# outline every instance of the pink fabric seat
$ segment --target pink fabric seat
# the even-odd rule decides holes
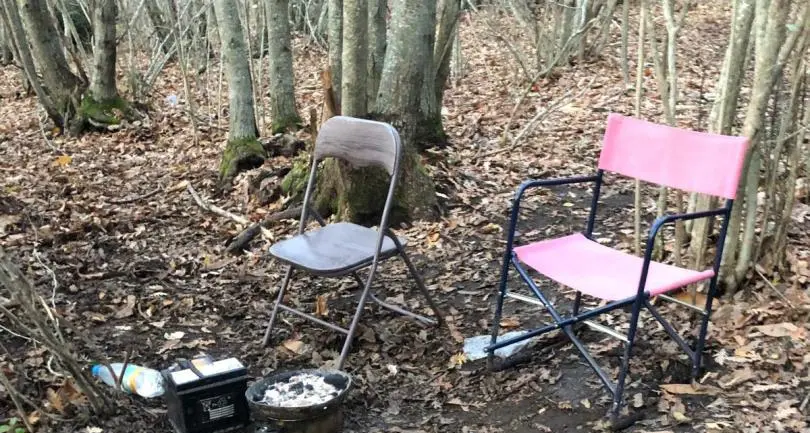
[[[591,296],[610,301],[625,299],[636,295],[643,263],[643,259],[611,248],[590,240],[580,233],[514,248],[515,253],[521,261],[552,280]],[[650,265],[645,288],[651,296],[662,294],[695,282],[709,279],[715,274],[712,269],[700,272],[652,261]]]

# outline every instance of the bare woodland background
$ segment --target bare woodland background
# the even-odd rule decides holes
[[[715,328],[718,393],[711,395],[733,419],[745,411],[757,428],[791,432],[806,428],[806,347],[810,149],[807,138],[807,54],[810,43],[810,3],[796,0],[735,0],[729,3],[677,0],[391,0],[0,0],[0,61],[2,65],[0,139],[5,190],[0,191],[0,237],[3,241],[0,301],[0,397],[0,426],[10,424],[13,413],[30,432],[112,417],[136,427],[149,412],[94,385],[84,364],[120,358],[154,364],[185,351],[217,347],[212,337],[199,329],[182,341],[164,338],[165,327],[191,323],[223,333],[216,344],[241,353],[260,372],[286,362],[315,362],[332,352],[276,352],[270,360],[254,343],[279,273],[259,257],[264,245],[287,234],[305,183],[310,147],[320,123],[335,113],[388,121],[397,127],[407,148],[395,212],[397,228],[407,232],[423,255],[432,288],[447,294],[452,317],[446,344],[428,338],[405,354],[388,339],[386,360],[407,365],[422,350],[431,373],[464,377],[423,397],[425,401],[454,401],[474,389],[481,418],[456,414],[456,422],[515,432],[513,421],[485,415],[527,382],[526,377],[497,376],[515,386],[496,387],[445,365],[463,336],[486,330],[493,265],[502,249],[501,226],[512,192],[521,179],[592,172],[606,113],[613,111],[696,130],[750,136],[751,145],[733,214],[722,267],[723,304]],[[611,178],[616,210],[609,202],[603,238],[639,255],[649,221],[663,213],[706,209],[718,205],[712,198]],[[316,202],[322,214],[367,223],[375,221],[382,203],[379,173],[325,163]],[[656,246],[657,259],[695,268],[707,267],[718,226],[678,224],[667,242]],[[362,389],[356,399],[405,425],[421,422],[407,410],[390,412],[398,388],[427,379],[416,373],[374,386],[373,362],[360,371]],[[577,222],[559,217],[559,209],[578,209],[581,190],[538,197],[529,233],[544,235],[554,228],[580,229]],[[704,404],[673,392],[643,406],[662,413],[662,427]],[[744,393],[771,392],[755,409],[740,402]],[[536,418],[543,426],[556,423],[553,410]],[[683,299],[695,303],[703,288],[693,286]],[[122,329],[140,331],[148,342],[121,335]],[[712,431],[709,417],[692,427]],[[357,411],[355,425],[373,425]],[[535,378],[542,386],[556,389],[553,380]],[[423,424],[441,430],[440,419]],[[767,421],[756,412],[778,414]]]

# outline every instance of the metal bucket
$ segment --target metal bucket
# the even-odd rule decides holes
[[[352,385],[351,377],[347,373],[336,370],[296,370],[273,374],[257,381],[249,386],[245,394],[257,432],[272,433],[340,433],[343,429],[343,403]],[[275,383],[287,381],[291,377],[306,373],[322,377],[324,381],[338,389],[338,394],[332,399],[317,405],[297,407],[288,407],[272,406],[262,402],[267,389]]]

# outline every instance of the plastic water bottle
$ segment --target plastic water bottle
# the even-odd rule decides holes
[[[140,366],[128,364],[121,380],[121,389],[127,392],[132,393],[148,398],[160,396],[164,393],[163,378],[160,372],[155,370]],[[123,367],[123,363],[111,363],[110,366],[114,372],[115,376],[110,375],[110,369],[105,365],[93,365],[92,370],[93,376],[98,378],[103,382],[111,386],[115,386],[116,378],[121,375],[121,371]]]

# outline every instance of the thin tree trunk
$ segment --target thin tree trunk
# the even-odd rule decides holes
[[[6,66],[12,63],[14,58],[12,46],[13,47],[12,37],[9,30],[5,24],[5,20],[0,20],[0,65]],[[2,4],[0,4],[0,16],[2,16]]]
[[[44,108],[49,117],[55,124],[60,125],[64,123],[63,113],[59,111],[50,96],[43,88],[39,82],[34,61],[29,46],[26,42],[26,37],[22,22],[16,5],[13,0],[2,0],[1,4],[3,5],[1,12],[4,12],[2,18],[5,23],[10,35],[16,57],[23,67],[23,73],[26,81],[33,89],[37,96],[40,103]]]
[[[369,11],[368,20],[369,29],[368,34],[371,39],[369,42],[368,65],[367,107],[373,107],[375,103],[382,71],[386,47],[386,24],[387,0],[368,0]]]
[[[641,104],[643,92],[643,86],[645,55],[644,51],[646,36],[648,7],[647,0],[640,0],[641,14],[640,14],[638,35],[636,87],[635,114],[636,118],[641,118]],[[641,247],[642,241],[641,236],[641,184],[639,179],[635,179],[634,186],[634,224],[635,254],[641,256]]]
[[[785,198],[783,202],[783,207],[779,210],[779,214],[776,224],[777,229],[775,237],[773,251],[774,263],[780,264],[784,262],[787,240],[787,236],[792,217],[792,213],[796,198],[797,193],[795,187],[801,163],[801,150],[807,133],[801,126],[797,136],[793,141],[792,146],[789,151],[788,166],[788,175],[785,181]],[[810,109],[805,105],[803,120],[800,125],[810,125]],[[805,79],[803,84],[805,96],[807,92],[807,74],[806,65],[803,65],[801,76]],[[810,152],[808,156],[810,159]]]
[[[269,54],[271,67],[269,76],[272,121],[272,132],[277,133],[293,128],[301,122],[295,106],[293,63],[289,23],[287,13],[289,4],[288,0],[268,0],[267,5],[269,40]]]
[[[51,100],[59,113],[65,113],[59,122],[59,126],[65,127],[77,110],[79,103],[79,96],[83,92],[85,85],[70,69],[53,22],[48,11],[46,3],[42,0],[19,0],[19,10],[35,62],[40,68],[45,87],[48,91]]]
[[[159,0],[145,0],[145,4],[150,21],[151,21],[158,39],[158,44],[162,44],[164,53],[171,53],[174,49],[175,37],[172,33],[170,26],[166,22],[162,12],[157,2]]]
[[[362,117],[368,114],[366,87],[368,83],[367,76],[368,48],[367,27],[368,15],[367,0],[344,0],[343,17],[344,23],[342,55],[341,97],[340,101],[342,114],[347,116]]]
[[[710,132],[727,135],[731,133],[738,106],[742,78],[746,69],[746,61],[755,9],[754,4],[756,0],[736,0],[734,7],[733,18],[728,46],[725,56],[721,76],[716,87],[717,98],[714,103],[709,118],[709,128]],[[699,219],[694,221],[691,230],[691,239],[690,246],[693,258],[692,267],[701,270],[704,266],[704,261],[710,226],[708,219]],[[703,194],[698,194],[694,211],[703,211],[716,207],[716,201],[714,197]]]
[[[249,58],[238,10],[237,0],[215,0],[214,5],[220,36],[222,53],[229,90],[229,112],[230,116],[228,142],[220,166],[220,186],[231,181],[240,170],[255,167],[262,163],[265,155],[263,147],[257,140],[258,132],[255,116],[252,81],[250,71]]]
[[[343,0],[328,0],[328,24],[327,28],[328,38],[328,52],[331,83],[333,91],[334,100],[337,110],[336,114],[340,113],[341,82],[342,72],[343,21]]]
[[[437,106],[441,109],[443,101],[444,90],[447,84],[447,80],[450,73],[450,64],[457,41],[459,22],[460,0],[439,0],[437,7],[437,34],[434,49],[433,64],[436,69],[435,92]]]
[[[116,1],[95,1],[93,22],[94,32],[94,68],[89,91],[96,102],[105,103],[115,100],[118,96],[116,84],[116,61],[117,57],[116,36],[116,22],[118,10]]]
[[[750,266],[750,256],[757,213],[757,202],[756,198],[759,181],[760,156],[759,143],[765,113],[773,88],[776,76],[774,65],[778,63],[780,48],[785,40],[786,20],[790,7],[788,0],[772,0],[768,6],[767,0],[758,0],[756,22],[757,41],[756,48],[756,58],[751,100],[748,107],[742,133],[750,139],[751,145],[744,164],[744,174],[737,191],[737,199],[730,220],[730,230],[724,253],[724,279],[731,295]],[[741,217],[743,203],[746,209],[746,221],[743,233],[744,239],[740,242]]]
[[[804,36],[798,52],[793,56],[789,77],[792,82],[791,86],[790,97],[785,108],[780,110],[778,115],[780,124],[778,134],[774,148],[770,153],[770,160],[766,162],[764,198],[761,233],[752,257],[759,259],[762,247],[765,240],[774,233],[769,226],[771,211],[779,205],[776,192],[776,183],[783,151],[786,147],[790,152],[790,142],[794,139],[789,136],[794,130],[798,119],[803,78],[800,74],[803,66],[803,55],[805,51]]]
[[[626,87],[628,87],[630,82],[629,67],[628,63],[629,59],[628,53],[629,37],[629,1],[626,0],[622,2],[622,16],[621,39],[621,56],[620,63],[621,61],[622,74]]]

